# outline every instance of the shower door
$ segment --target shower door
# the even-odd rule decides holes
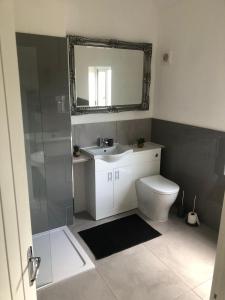
[[[42,286],[54,281],[54,275],[51,256],[51,234],[50,230],[73,222],[72,168],[70,107],[68,93],[68,77],[67,62],[66,39],[62,38],[16,33],[19,68],[25,141],[28,179],[34,254],[41,257],[41,265],[37,285]]]

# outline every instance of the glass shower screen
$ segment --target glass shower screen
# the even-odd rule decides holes
[[[41,257],[41,265],[37,285],[42,286],[53,281],[52,274],[51,237],[50,231],[62,226],[72,224],[73,220],[72,168],[70,107],[68,93],[68,81],[66,39],[62,38],[17,33],[17,47],[19,68],[25,143],[31,218],[33,238],[34,254]]]

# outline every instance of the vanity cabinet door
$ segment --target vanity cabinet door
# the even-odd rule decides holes
[[[96,188],[96,192],[95,190],[96,196],[96,220],[107,217],[113,215],[114,207],[114,200],[113,179],[113,170],[109,170],[107,171],[103,171],[97,172],[95,173],[95,177],[96,183],[95,181]]]
[[[114,201],[115,209],[117,213],[133,209],[138,206],[137,205],[136,200],[136,196],[134,180],[132,166],[125,166],[114,170]]]

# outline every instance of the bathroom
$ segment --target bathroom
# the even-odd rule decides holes
[[[13,296],[3,299],[74,300],[85,300],[96,299],[113,300],[133,299],[204,300],[223,299],[223,288],[218,273],[220,255],[219,248],[222,244],[222,213],[225,185],[224,173],[225,159],[224,97],[225,27],[225,4],[223,0],[214,1],[210,0],[143,0],[139,1],[77,0],[14,0],[4,1],[6,14],[11,16],[11,20],[0,21],[11,26],[1,40],[1,57],[7,92],[7,82],[17,80],[4,71],[10,63],[4,42],[15,50],[19,104],[21,128],[13,123],[13,104],[8,118],[12,117],[14,140],[21,138],[12,148],[12,158],[24,152],[24,171],[20,165],[21,179],[27,178],[27,182],[22,183],[27,191],[23,204],[17,204],[19,232],[28,231],[26,241],[32,247],[21,261],[21,266],[28,259],[28,267],[23,269],[27,277],[21,291],[25,297]],[[6,214],[3,183],[1,184],[2,206],[2,215]],[[29,217],[25,220],[20,215],[20,208],[29,210]],[[12,32],[16,35],[15,41],[6,41]],[[15,282],[16,294],[20,289],[20,279]],[[5,217],[5,234],[7,238],[7,222]],[[20,237],[21,246],[25,240]]]

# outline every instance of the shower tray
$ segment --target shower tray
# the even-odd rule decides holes
[[[37,279],[37,288],[41,288],[51,284],[53,284],[65,279],[76,275],[83,272],[94,268],[95,267],[91,260],[86,253],[74,236],[70,231],[67,226],[63,226],[52,230],[37,234],[33,235],[33,240],[34,254],[41,257],[41,263],[39,273]],[[50,238],[50,256],[47,254],[48,248],[48,244]],[[51,256],[51,262],[48,260]]]

